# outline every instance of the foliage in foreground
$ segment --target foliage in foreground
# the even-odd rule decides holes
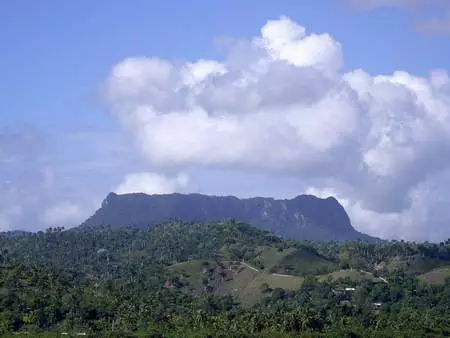
[[[118,230],[104,229],[77,231],[50,230],[38,234],[9,237],[0,240],[0,335],[16,332],[32,332],[32,336],[84,332],[91,336],[124,337],[299,337],[413,337],[429,337],[449,335],[450,325],[450,280],[432,285],[417,277],[430,270],[450,264],[450,241],[440,244],[395,242],[390,244],[342,243],[317,244],[285,241],[266,232],[232,222],[221,224],[186,224],[174,222],[146,229],[127,228]],[[320,272],[308,267],[304,282],[295,290],[267,289],[258,303],[251,307],[245,307],[229,295],[218,295],[213,288],[206,288],[199,294],[190,293],[185,282],[168,267],[175,263],[190,260],[209,260],[221,263],[224,259],[262,264],[259,260],[262,247],[274,251],[300,252],[305,250],[321,258],[315,261],[328,262],[326,267],[361,269],[383,277],[388,283],[374,283],[371,279],[356,280],[348,279],[315,278]],[[289,264],[294,266],[294,272],[304,265],[293,261],[292,257],[301,260],[302,256],[289,256]],[[345,291],[350,286],[356,290]]]

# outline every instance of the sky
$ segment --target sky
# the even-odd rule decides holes
[[[53,226],[75,227],[93,213],[109,192],[181,193],[198,192],[205,194],[289,198],[305,193],[336,197],[346,209],[356,230],[388,239],[441,241],[450,237],[450,123],[450,0],[392,0],[240,1],[236,0],[148,1],[111,1],[7,0],[0,3],[0,207],[0,231],[13,229],[38,230]]]

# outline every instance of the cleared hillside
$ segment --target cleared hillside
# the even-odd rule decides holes
[[[426,273],[419,275],[418,278],[423,281],[430,284],[435,285],[443,285],[447,282],[445,281],[450,279],[450,266],[434,269]]]

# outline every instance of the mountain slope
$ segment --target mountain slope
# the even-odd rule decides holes
[[[109,225],[115,227],[131,225],[141,227],[164,222],[170,219],[179,219],[185,221],[193,221],[212,222],[230,219],[235,219],[290,239],[327,241],[332,240],[355,240],[359,238],[370,241],[375,239],[358,232],[352,227],[350,220],[343,207],[332,197],[321,199],[311,195],[301,195],[292,199],[280,200],[259,197],[244,199],[240,199],[230,196],[210,196],[198,194],[185,195],[181,194],[156,195],[134,194],[117,195],[111,192],[107,197],[98,211],[80,226],[85,227],[90,226]]]

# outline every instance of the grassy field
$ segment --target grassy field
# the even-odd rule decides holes
[[[408,275],[412,276],[416,276],[421,274],[425,274],[433,270],[437,270],[448,265],[448,262],[443,261],[435,258],[427,257],[423,257],[419,255],[411,255],[413,256],[398,257],[393,257],[388,263],[386,267],[388,271],[397,271],[401,270]]]
[[[298,250],[292,249],[279,251],[275,248],[261,247],[257,260],[264,264],[264,270],[259,269],[251,263],[242,263],[223,261],[221,265],[211,261],[193,260],[172,265],[169,269],[181,275],[189,284],[188,290],[197,293],[201,291],[207,278],[208,285],[212,286],[215,293],[222,295],[231,294],[245,306],[251,306],[267,295],[263,291],[265,283],[271,289],[281,288],[288,290],[295,290],[300,286],[304,278],[299,274],[316,274],[319,281],[326,281],[329,277],[333,280],[348,278],[355,282],[367,281],[383,283],[383,281],[371,273],[355,270],[337,270],[336,264],[308,250]],[[432,280],[438,280],[435,275],[441,276],[442,281],[446,272],[450,276],[450,268],[433,272],[431,272],[423,277]],[[319,274],[315,272],[326,270],[333,272]],[[281,276],[275,274],[284,274],[290,276]]]
[[[232,279],[224,281],[217,289],[217,292],[221,294],[231,294],[239,299],[241,296],[242,290],[246,288],[249,284],[253,283],[254,279],[261,273],[256,271],[255,271],[241,264],[239,269],[233,273]]]
[[[261,276],[262,282],[262,283],[266,282],[269,286],[269,287],[273,289],[277,288],[281,288],[289,290],[294,290],[298,288],[301,284],[302,283],[304,278],[299,276],[288,276],[290,277],[283,276],[267,275],[263,275],[265,276]]]
[[[204,267],[215,267],[216,263],[214,261],[196,260],[191,260],[189,261],[181,262],[173,265],[168,268],[174,270],[181,272],[184,272],[188,274],[196,274],[202,271]],[[204,262],[207,262],[207,265],[204,264]]]
[[[264,247],[261,252],[257,257],[257,261],[258,260],[263,263],[263,264],[265,268],[263,269],[269,271],[271,268],[277,264],[287,256],[292,253],[296,250],[292,248],[286,249],[282,251],[278,251],[277,248],[271,247]]]
[[[301,275],[305,275],[309,274],[313,275],[330,272],[337,270],[337,265],[333,262],[313,252],[309,251],[305,249],[299,249],[289,253],[283,258],[276,263],[273,267],[271,272],[283,274]]]
[[[258,282],[259,278],[264,274],[261,272],[257,272],[247,267],[244,267],[240,274],[231,282],[231,286],[233,289],[233,293],[236,297],[242,304],[246,306],[250,306],[254,304],[260,300],[263,296],[261,289],[262,283]],[[251,275],[251,279],[247,277]]]
[[[433,285],[437,285],[444,284],[446,279],[450,277],[450,266],[446,266],[448,267],[445,267],[434,269],[430,271],[419,276],[417,277],[421,280],[425,282]]]
[[[189,261],[183,262],[170,266],[169,269],[176,272],[181,275],[183,279],[187,280],[189,286],[189,290],[195,293],[197,293],[201,291],[203,283],[203,278],[207,277],[208,275],[205,270],[216,269],[216,264],[214,261],[196,260]]]
[[[293,290],[300,286],[304,278],[297,276],[274,276],[266,270],[262,271],[256,271],[249,266],[242,264],[232,264],[229,262],[223,262],[225,269],[221,269],[213,261],[209,261],[207,266],[204,261],[198,260],[194,260],[176,264],[170,267],[169,269],[183,275],[189,283],[189,291],[196,293],[201,291],[204,278],[209,275],[204,269],[215,269],[214,273],[208,273],[212,278],[208,283],[214,286],[214,292],[222,295],[231,294],[241,301],[243,305],[250,306],[254,304],[265,295],[261,292],[265,283],[272,289],[281,288],[289,290]],[[278,261],[273,258],[274,251],[264,251],[266,259],[270,259],[274,263]],[[283,259],[282,254],[279,259]],[[285,255],[289,254],[288,251]]]
[[[322,281],[326,281],[330,276],[332,280],[335,280],[349,278],[355,282],[361,282],[367,280],[371,281],[375,283],[382,283],[383,281],[379,278],[375,277],[372,273],[368,272],[364,272],[356,270],[341,270],[331,273],[318,276],[318,280],[324,282]]]
[[[256,272],[247,267],[246,266],[230,284],[233,289],[234,295],[241,301],[243,305],[250,306],[254,304],[266,295],[262,293],[262,287],[266,282],[271,289],[280,288],[289,290],[293,290],[300,286],[303,280],[303,277],[293,276],[286,277],[282,276],[274,276],[265,272]],[[251,274],[252,278],[248,278]]]
[[[242,263],[223,261],[219,265],[212,261],[193,260],[172,265],[169,269],[179,274],[183,279],[188,281],[189,286],[187,291],[198,293],[202,292],[206,278],[216,294],[224,295],[231,294],[245,306],[252,306],[268,294],[262,292],[265,284],[271,289],[281,288],[288,290],[296,290],[305,279],[301,276],[291,275],[290,271],[286,271],[285,266],[294,266],[293,272],[297,273],[301,272],[310,273],[319,269],[338,269],[334,263],[312,252],[305,250],[285,250],[280,252],[275,248],[262,247],[258,260],[266,266],[263,271],[248,263]],[[354,270],[339,270],[328,273],[317,275],[319,281],[324,282],[329,278],[336,280],[348,278],[355,282],[370,281],[376,283],[383,283],[384,281],[369,272]],[[450,267],[443,269],[436,269],[419,277],[431,283],[442,283],[450,273]],[[274,275],[272,267],[277,270]],[[289,275],[282,276],[276,273]]]
[[[169,267],[169,270],[174,271],[178,273],[189,280],[196,280],[199,276],[204,275],[206,270],[213,269],[217,268],[216,262],[208,260],[192,260],[175,264]]]

